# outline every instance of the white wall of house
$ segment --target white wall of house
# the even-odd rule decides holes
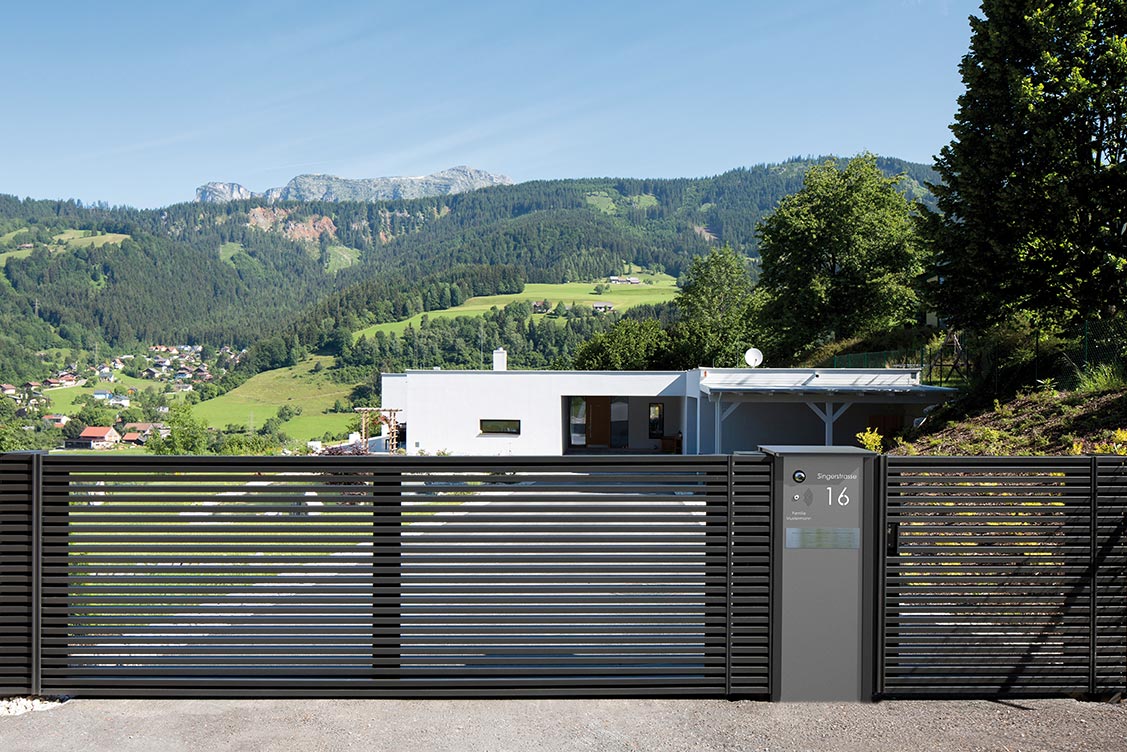
[[[629,449],[660,450],[662,442],[660,438],[650,438],[649,433],[649,410],[651,404],[663,404],[664,420],[663,436],[673,438],[682,430],[682,398],[666,397],[643,397],[629,397]]]
[[[386,373],[381,375],[381,406],[388,408],[398,408],[405,410],[409,402],[409,382],[407,373]],[[398,422],[402,423],[406,421],[407,415],[404,411],[397,415]]]
[[[402,375],[383,375],[381,404],[388,408],[402,408],[401,419],[407,423],[407,453],[447,451],[459,455],[561,455],[565,449],[564,396],[642,397],[630,405],[632,423],[640,423],[639,431],[645,431],[648,403],[662,397],[670,397],[666,413],[666,433],[679,431],[680,400],[684,392],[684,372],[612,372],[486,371],[410,371]],[[521,420],[521,435],[481,433],[480,420]]]
[[[825,424],[806,403],[811,391],[853,389],[869,394],[855,399],[834,425],[832,444],[856,445],[855,435],[869,426],[881,427],[887,436],[889,423],[906,423],[923,414],[924,404],[897,404],[895,395],[883,401],[873,390],[919,388],[918,371],[890,369],[699,369],[682,372],[424,371],[382,375],[382,406],[400,409],[399,421],[408,424],[404,448],[409,454],[445,452],[463,456],[532,455],[558,456],[568,450],[566,397],[628,397],[629,451],[660,451],[662,440],[648,437],[649,404],[660,401],[665,407],[665,438],[683,434],[682,449],[685,454],[708,454],[755,450],[762,444],[822,445],[825,439]],[[481,420],[520,421],[520,435],[481,432]],[[828,392],[826,398],[816,400],[819,406],[830,400],[837,408],[849,398]],[[719,444],[716,435],[716,415],[725,413]],[[933,401],[940,402],[946,396],[940,389]],[[794,388],[807,396],[796,396]]]

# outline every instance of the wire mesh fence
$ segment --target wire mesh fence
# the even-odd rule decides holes
[[[970,361],[967,351],[957,333],[951,332],[919,347],[839,354],[819,366],[826,368],[920,368],[921,383],[940,385],[956,385],[966,382],[970,377]]]
[[[1087,321],[1074,328],[1076,344],[1073,349],[1074,360],[1082,370],[1091,366],[1111,364],[1121,366],[1127,361],[1127,322],[1118,319]]]
[[[1074,389],[1086,386],[1098,390],[1101,379],[1110,386],[1123,381],[1127,373],[1127,321],[1116,319],[1090,320],[1075,324],[1058,333],[1037,332],[1033,336],[1034,370],[1038,381],[1050,381],[1059,388]]]
[[[1028,377],[1066,389],[1075,389],[1087,380],[1102,378],[1127,383],[1127,319],[1116,318],[1080,322],[1058,331],[1038,330],[1019,335],[1017,339],[1003,338],[962,337],[959,333],[949,332],[919,347],[838,354],[819,365],[824,368],[920,368],[922,383],[955,386],[971,381],[977,370],[1016,367]]]

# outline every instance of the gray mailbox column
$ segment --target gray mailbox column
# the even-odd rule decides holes
[[[872,532],[875,509],[871,483],[875,454],[851,447],[765,446],[760,449],[774,458],[772,594],[772,699],[787,701],[871,701],[872,695],[872,607],[875,543]]]

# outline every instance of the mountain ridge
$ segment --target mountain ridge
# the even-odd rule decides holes
[[[717,244],[727,244],[754,259],[757,255],[756,225],[785,196],[800,190],[808,167],[840,157],[810,157],[735,169],[706,178],[591,178],[530,181],[449,195],[375,202],[321,200],[270,205],[265,197],[219,203],[187,201],[154,210],[0,195],[0,379],[16,383],[49,375],[50,367],[38,353],[174,341],[251,347],[257,371],[274,366],[293,352],[330,350],[340,334],[456,306],[468,297],[519,292],[525,283],[557,283],[603,279],[631,265],[680,276],[692,260]],[[877,165],[887,175],[904,175],[900,188],[910,197],[933,202],[926,186],[939,180],[930,166],[877,156]],[[60,237],[78,238],[61,246]]]
[[[368,202],[435,197],[460,193],[484,187],[514,184],[511,178],[464,165],[460,165],[425,176],[401,176],[353,179],[323,174],[305,174],[294,177],[285,186],[272,188],[262,192],[251,191],[241,184],[232,182],[208,182],[196,189],[196,203],[223,203],[242,200],[265,199],[270,203],[281,201],[355,201]]]

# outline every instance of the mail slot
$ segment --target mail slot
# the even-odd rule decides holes
[[[873,693],[872,656],[873,525],[875,506],[869,478],[877,454],[849,447],[765,446],[760,449],[774,459],[772,597],[772,699],[787,701],[870,701]]]

